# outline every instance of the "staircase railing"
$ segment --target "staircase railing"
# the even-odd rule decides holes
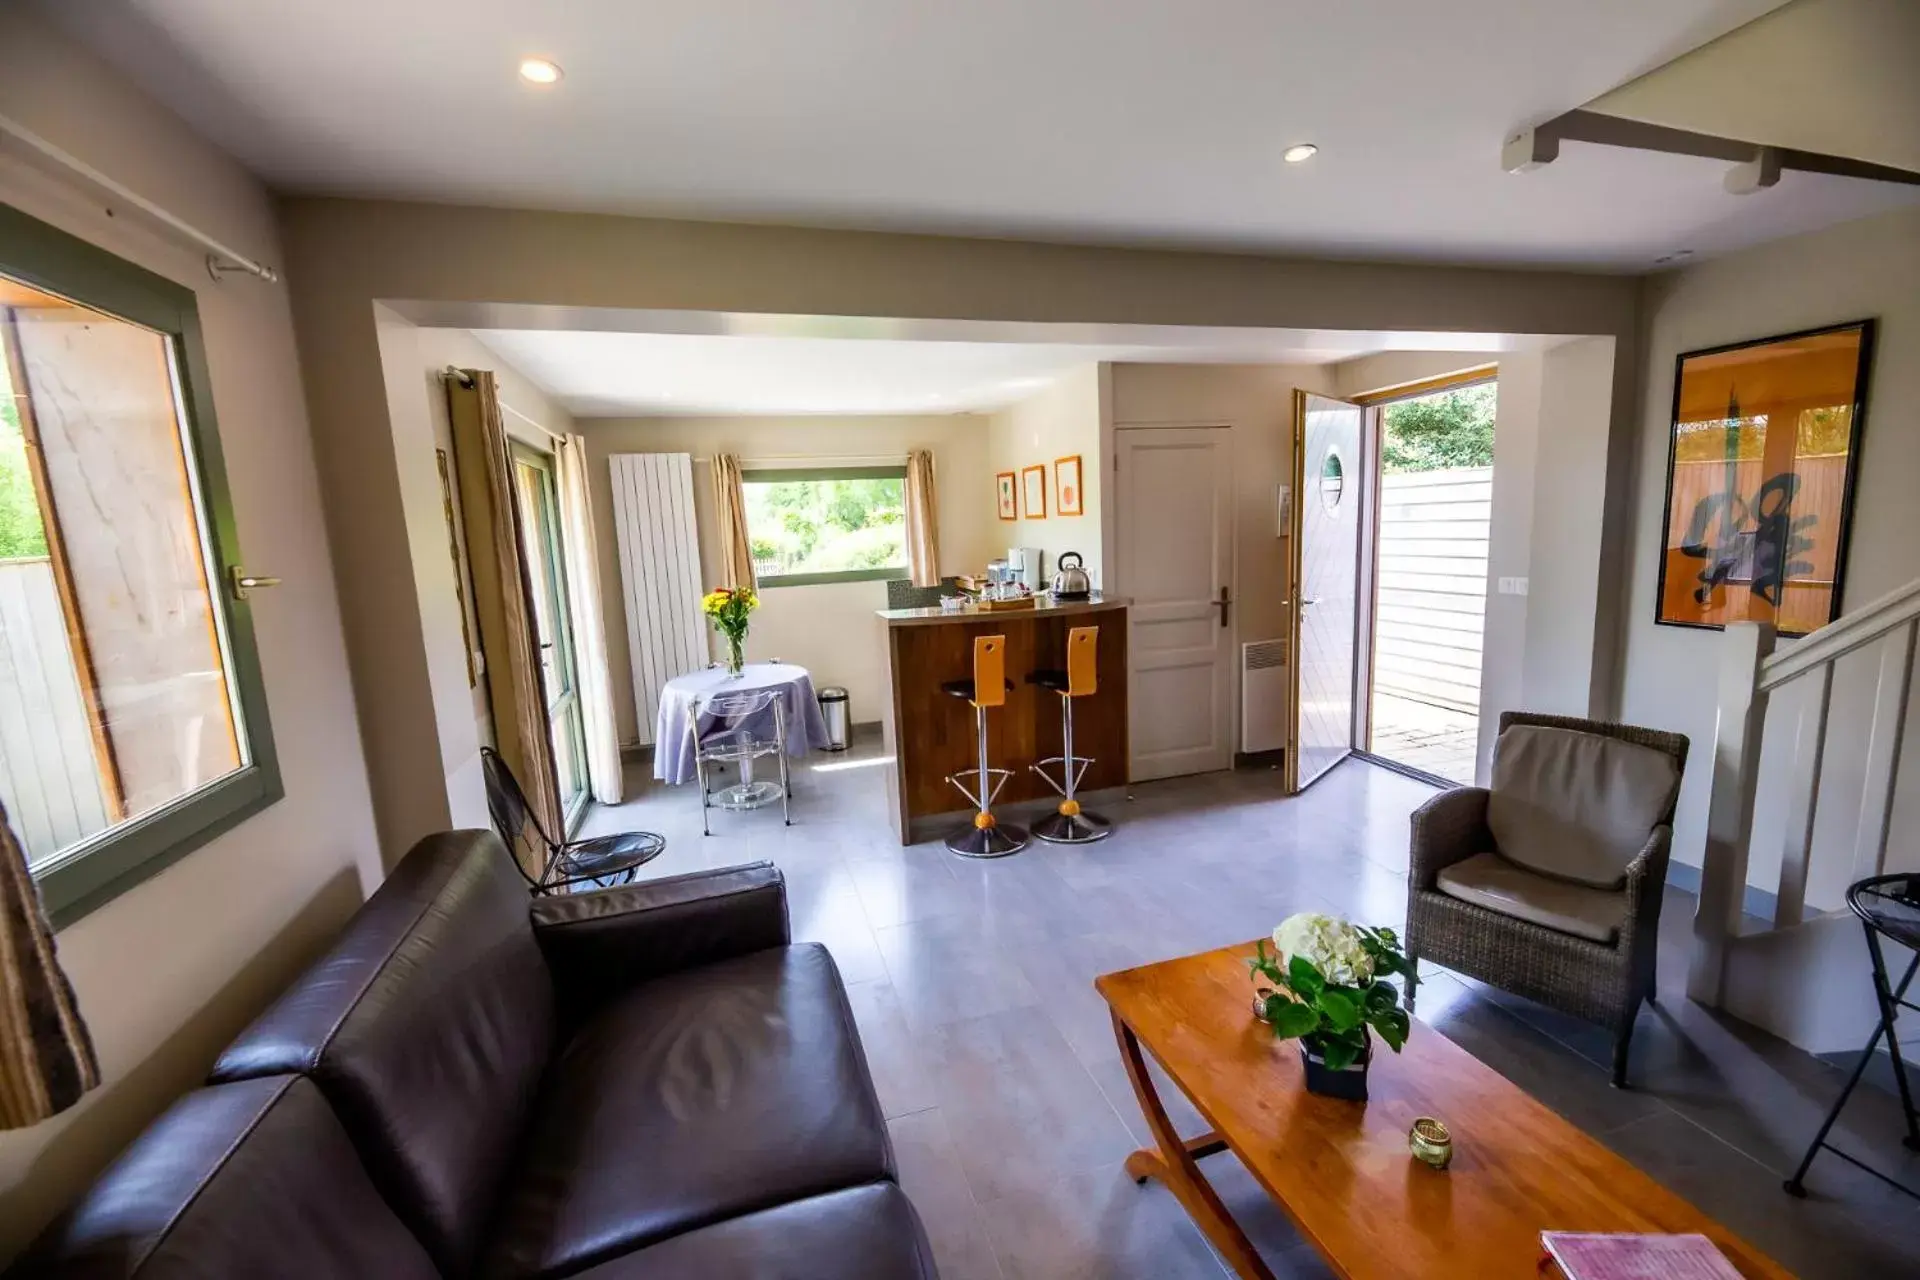
[[[1781,857],[1773,927],[1786,928],[1803,921],[1815,823],[1822,797],[1821,778],[1835,665],[1843,657],[1878,643],[1879,659],[1850,880],[1878,874],[1884,867],[1920,624],[1920,578],[1801,639],[1789,650],[1775,654],[1775,631],[1770,623],[1731,623],[1723,633],[1708,821],[1688,980],[1688,996],[1708,1005],[1720,1004],[1729,946],[1741,932],[1762,741],[1770,694],[1804,679],[1813,685],[1793,725],[1785,820],[1780,827]]]

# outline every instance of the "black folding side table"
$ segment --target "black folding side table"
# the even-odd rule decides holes
[[[1920,1012],[1920,1007],[1905,998],[1920,967],[1920,874],[1902,873],[1863,879],[1849,887],[1846,897],[1849,908],[1860,918],[1869,952],[1879,1020],[1853,1071],[1792,1176],[1783,1184],[1787,1193],[1805,1198],[1804,1178],[1819,1151],[1825,1149],[1908,1195],[1920,1200],[1920,1193],[1829,1142],[1828,1136],[1884,1036],[1888,1044],[1892,1067],[1907,1126],[1904,1144],[1909,1150],[1920,1151],[1920,1122],[1896,1030],[1901,1010]],[[1908,949],[1913,954],[1897,984],[1891,981],[1883,946],[1888,941]]]

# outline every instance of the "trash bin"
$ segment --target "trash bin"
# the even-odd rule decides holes
[[[848,691],[841,687],[825,687],[818,692],[818,701],[826,726],[829,741],[828,750],[838,752],[847,750],[849,746],[851,723]]]

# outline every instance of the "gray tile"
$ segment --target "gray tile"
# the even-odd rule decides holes
[[[1137,1186],[1117,1166],[1069,1175],[1033,1188],[1018,1196],[986,1202],[982,1207],[1003,1272],[1009,1280],[1124,1280],[1219,1280],[1225,1269],[1171,1194],[1156,1184]]]
[[[935,1107],[939,1096],[933,1071],[927,1057],[924,1038],[911,1029],[892,984],[884,979],[848,984],[848,997],[885,1116],[892,1118]]]
[[[984,1220],[961,1169],[943,1113],[934,1107],[891,1119],[888,1126],[895,1150],[901,1186],[914,1204],[926,1230],[942,1280],[1004,1280]]]
[[[977,919],[941,917],[874,931],[888,974],[901,998],[910,1025],[923,1032],[942,1025],[1039,1003],[1037,994],[1001,942]]]
[[[941,1103],[969,1184],[980,1202],[1022,1195],[1070,1174],[1119,1167],[1135,1145],[1125,1125],[1044,1012],[1036,1007],[1025,1007],[937,1027],[929,1038],[940,1084]]]

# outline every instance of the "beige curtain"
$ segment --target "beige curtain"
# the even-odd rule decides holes
[[[740,461],[735,454],[716,455],[711,466],[716,520],[719,527],[721,558],[722,586],[755,588],[756,584],[746,520]]]
[[[932,587],[940,584],[937,529],[938,521],[933,455],[929,450],[914,450],[908,454],[905,493],[907,545],[912,584],[918,587]]]
[[[512,461],[492,372],[465,369],[470,386],[449,375],[447,388],[469,561],[498,750],[520,784],[539,823],[554,840],[566,838],[544,696],[525,539],[514,494]],[[519,857],[544,859],[545,850],[515,849]],[[528,873],[538,878],[546,867],[529,865]]]
[[[87,1028],[81,1020],[71,986],[59,965],[53,936],[27,867],[25,850],[13,833],[4,807],[0,807],[0,1130],[25,1128],[69,1108],[100,1083],[99,1069]]]
[[[606,805],[622,803],[623,782],[608,663],[604,607],[600,588],[599,563],[584,436],[565,436],[556,452],[564,542],[567,556],[576,663],[585,734],[588,774],[595,799]]]

